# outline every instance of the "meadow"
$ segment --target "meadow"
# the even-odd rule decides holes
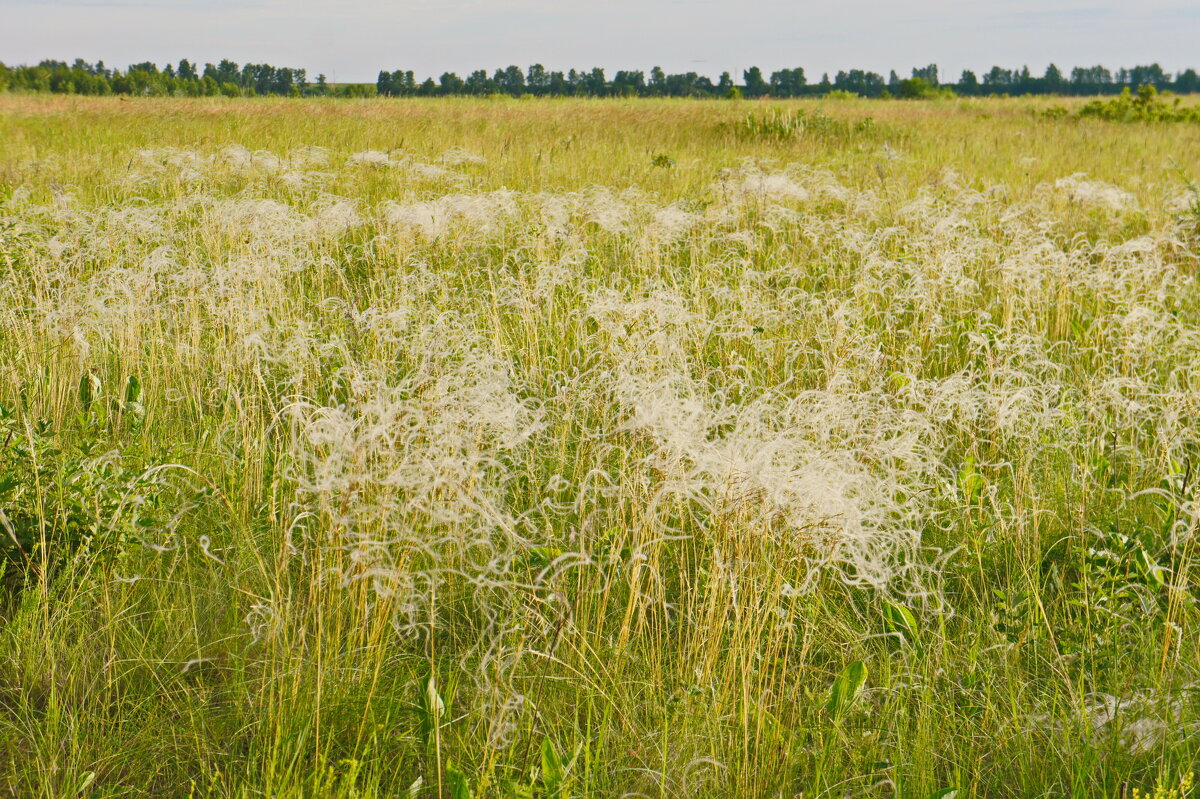
[[[419,100],[149,99],[0,96],[0,795],[15,797],[426,798],[567,797],[1172,797],[1189,796],[1199,743],[1200,293],[1200,127],[1193,122],[1128,123],[1066,114],[1084,100],[970,98],[923,101]]]

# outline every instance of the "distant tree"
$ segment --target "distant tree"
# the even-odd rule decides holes
[[[619,96],[633,97],[645,94],[647,89],[643,71],[623,71],[617,72],[612,81],[612,91]]]
[[[604,70],[598,67],[594,67],[583,80],[583,84],[586,94],[593,96],[605,96],[609,94],[609,86],[606,80]]]
[[[922,68],[913,68],[912,73],[912,78],[918,78],[923,80],[929,85],[935,87],[939,85],[938,68],[936,64],[931,64]]]
[[[1135,88],[1145,85],[1154,86],[1157,90],[1162,90],[1168,87],[1170,83],[1170,79],[1159,64],[1155,63],[1147,66],[1136,66],[1129,70],[1126,81],[1129,85]]]
[[[696,97],[713,96],[717,95],[717,89],[710,79],[693,72],[679,74],[671,74],[666,76],[666,92],[669,96],[680,97]]]
[[[982,84],[990,93],[1007,92],[1011,87],[1014,81],[1012,71],[1003,69],[998,66],[993,66],[991,70],[985,74],[982,80]]]
[[[619,70],[609,82],[603,69],[552,71],[537,63],[523,71],[515,66],[496,70],[490,78],[486,70],[475,70],[462,80],[453,71],[418,82],[411,71],[380,71],[374,85],[360,83],[331,88],[322,74],[310,85],[306,70],[251,63],[242,65],[227,59],[205,64],[202,71],[187,58],[161,68],[149,61],[132,64],[123,72],[77,58],[72,62],[49,59],[32,66],[11,67],[0,64],[0,90],[12,90],[97,95],[106,93],[189,96],[304,96],[330,94],[341,96],[391,96],[507,93],[517,97],[528,92],[540,96],[637,96],[718,97],[735,95],[789,97],[826,94],[836,90],[872,97],[943,96],[954,92],[940,90],[938,67],[934,64],[912,69],[912,78],[902,81],[893,69],[886,79],[876,73],[859,69],[839,71],[833,81],[826,72],[818,85],[808,85],[803,67],[774,70],[767,80],[757,66],[743,71],[744,87],[736,86],[730,72],[723,72],[717,82],[696,72],[669,74],[656,65],[647,75],[640,70]],[[980,76],[966,69],[953,89],[964,94],[999,93],[1015,95],[1048,93],[1111,94],[1145,85],[1159,91],[1200,92],[1200,76],[1194,68],[1170,75],[1158,63],[1118,69],[1115,73],[1102,66],[1072,68],[1068,76],[1052,62],[1039,77],[1026,66],[1016,70],[995,66]]]
[[[657,66],[652,68],[650,75],[649,88],[652,94],[662,95],[667,93],[667,86],[666,75],[661,67]]]
[[[848,71],[838,71],[832,88],[870,97],[878,96],[885,89],[886,84],[882,76],[876,73],[856,69]]]
[[[550,77],[543,65],[539,64],[534,64],[529,67],[527,72],[526,85],[530,93],[538,96],[547,94],[549,91]]]
[[[219,78],[226,82],[233,82],[240,85],[241,75],[241,69],[237,63],[228,59],[223,59],[218,65]]]
[[[467,78],[464,83],[464,89],[466,93],[479,95],[488,94],[496,90],[493,83],[484,70],[474,70]]]
[[[499,88],[499,90],[514,96],[518,96],[525,93],[526,86],[525,85],[524,73],[517,66],[510,66],[503,70],[497,70],[494,77],[494,81]]]
[[[1049,93],[1059,93],[1063,92],[1067,85],[1066,81],[1061,71],[1055,64],[1051,63],[1047,67],[1042,80],[1045,91]]]
[[[442,73],[439,80],[440,93],[444,95],[458,95],[464,93],[465,82],[453,72]]]
[[[1032,74],[1028,65],[1025,65],[1016,76],[1015,85],[1016,93],[1023,94],[1035,93],[1038,89],[1038,85]]]
[[[1072,94],[1095,94],[1113,90],[1113,75],[1108,69],[1101,66],[1095,66],[1090,68],[1075,67],[1071,72],[1070,89]]]
[[[765,96],[769,93],[770,87],[764,79],[760,68],[755,65],[743,72],[744,86],[743,91],[747,97],[754,98]]]
[[[803,68],[798,67],[793,69],[783,69],[772,73],[770,79],[770,93],[777,97],[794,97],[799,96],[803,93],[806,82],[806,77]]]

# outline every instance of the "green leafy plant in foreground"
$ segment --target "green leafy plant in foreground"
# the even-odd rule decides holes
[[[14,408],[0,404],[0,560],[4,565],[6,582],[12,584],[26,568],[33,567],[47,576],[82,550],[119,554],[125,544],[149,534],[158,538],[171,526],[167,519],[178,512],[174,487],[164,480],[161,469],[142,467],[138,458],[124,455],[105,438],[106,417],[114,411],[125,418],[130,427],[140,427],[145,417],[141,381],[130,376],[119,401],[107,407],[100,378],[90,370],[80,379],[78,395],[80,413],[72,424],[58,427],[46,420],[33,421]]]
[[[570,758],[564,758],[554,741],[549,737],[544,737],[540,749],[540,767],[534,770],[527,780],[509,782],[505,784],[506,795],[511,799],[533,799],[538,796],[547,799],[568,799],[575,778],[574,769],[582,748],[582,743],[576,745]]]

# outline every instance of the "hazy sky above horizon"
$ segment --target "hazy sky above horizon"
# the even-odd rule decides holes
[[[669,72],[694,71],[714,76],[727,69],[737,76],[751,64],[770,70],[801,65],[815,82],[823,71],[856,68],[907,75],[911,67],[937,62],[944,77],[956,78],[963,68],[984,71],[994,64],[1012,68],[1027,64],[1038,74],[1052,61],[1062,67],[1101,64],[1112,68],[1157,62],[1170,71],[1200,66],[1200,5],[1193,0],[1145,0],[1118,4],[1084,0],[1010,0],[1000,3],[971,0],[835,0],[607,0],[603,3],[566,0],[392,0],[0,0],[0,61],[11,64],[34,63],[45,58],[103,60],[113,68],[147,60],[163,64],[185,58],[201,63],[226,59],[307,68],[310,76],[325,72],[331,81],[373,81],[379,69],[412,69],[420,77],[454,70],[462,76],[474,69],[540,63],[551,69],[603,67],[647,70],[658,64]]]

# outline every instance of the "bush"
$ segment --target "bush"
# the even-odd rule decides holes
[[[1092,117],[1109,121],[1132,122],[1200,122],[1200,106],[1182,107],[1179,98],[1175,98],[1173,103],[1166,102],[1159,96],[1156,88],[1151,85],[1141,85],[1134,95],[1127,86],[1120,96],[1112,99],[1104,100],[1097,99],[1086,104],[1078,113],[1079,118]]]
[[[137,457],[130,457],[109,446],[102,434],[111,426],[129,429],[140,427],[142,415],[140,383],[133,377],[127,384],[123,401],[99,396],[99,380],[90,371],[80,383],[80,399],[85,408],[67,435],[61,435],[50,422],[26,420],[13,408],[0,404],[0,581],[11,590],[30,567],[46,579],[82,551],[118,556],[125,544],[149,535],[160,541],[172,528],[171,518],[178,515],[174,486],[165,481],[163,468],[144,468]]]
[[[377,87],[373,84],[348,84],[340,88],[342,89],[338,93],[341,97],[351,98],[369,98],[377,96]]]
[[[955,97],[954,91],[949,87],[943,87],[936,85],[921,77],[915,77],[901,81],[899,88],[900,97],[906,99],[951,99]]]

